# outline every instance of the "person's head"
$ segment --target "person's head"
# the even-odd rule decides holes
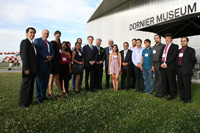
[[[173,35],[171,33],[167,33],[165,36],[166,45],[167,44],[168,44],[172,42],[173,40]]]
[[[123,44],[124,50],[127,50],[129,46],[129,43],[128,42],[124,42]]]
[[[115,44],[113,45],[112,46],[113,52],[118,52],[119,50],[117,45]]]
[[[136,42],[137,47],[139,47],[140,48],[142,44],[142,40],[141,39],[137,39]]]
[[[81,44],[82,44],[82,39],[80,38],[78,38],[77,41],[78,42]]]
[[[68,50],[71,49],[71,43],[68,41],[66,42],[68,46]]]
[[[42,36],[43,40],[47,40],[47,39],[49,36],[49,31],[46,29],[45,28],[42,32]]]
[[[187,37],[181,37],[181,46],[183,47],[187,46],[189,42],[189,38]]]
[[[93,43],[94,37],[92,36],[88,36],[87,39],[88,43],[91,44]]]
[[[33,40],[35,37],[36,32],[35,28],[31,27],[28,27],[26,30],[26,35],[29,39]]]
[[[69,48],[67,47],[69,47],[66,41],[65,40],[62,44],[62,49],[66,51],[68,51]]]
[[[149,39],[145,39],[144,43],[146,48],[149,48],[151,44],[151,41]]]
[[[162,43],[161,42],[161,36],[159,35],[155,35],[154,38],[156,44]]]
[[[136,46],[136,41],[138,41],[134,38],[133,40],[132,38],[132,46]]]
[[[80,50],[81,45],[80,44],[79,42],[76,42],[75,45],[76,50]]]
[[[59,31],[55,31],[54,35],[56,40],[60,40],[61,34],[61,32]]]
[[[99,47],[101,44],[102,40],[99,38],[97,39],[96,40],[96,45]]]
[[[109,42],[108,43],[110,47],[112,47],[114,43],[115,42],[111,39],[107,41]]]

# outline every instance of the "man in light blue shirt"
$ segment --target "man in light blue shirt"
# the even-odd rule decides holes
[[[141,66],[141,63],[142,53],[144,49],[144,48],[141,47],[142,41],[141,39],[137,39],[136,43],[137,47],[133,50],[132,55],[132,61],[134,65],[135,77],[136,75],[137,83],[137,88],[135,92],[140,91],[142,92],[144,89],[144,82],[141,69],[140,70]],[[142,81],[142,89],[141,86],[141,79]]]

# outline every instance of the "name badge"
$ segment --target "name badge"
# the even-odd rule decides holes
[[[183,53],[179,53],[179,57],[183,57]]]
[[[100,56],[100,51],[99,54]]]
[[[79,56],[83,56],[82,55],[79,51]]]
[[[156,54],[156,50],[153,50],[153,54]]]
[[[145,57],[148,57],[148,53],[147,54],[146,52]]]
[[[61,58],[64,60],[62,61],[66,61],[66,57]]]
[[[110,55],[112,52],[113,51],[109,51]]]
[[[59,53],[62,53],[62,51],[63,50],[59,49]]]
[[[114,55],[114,58],[117,58],[117,55]]]
[[[162,57],[165,57],[167,55],[163,54]]]

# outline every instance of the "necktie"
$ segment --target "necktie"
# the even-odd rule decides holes
[[[45,39],[44,41],[45,43],[47,48],[48,54],[49,56],[50,54],[48,48],[49,50],[48,45]]]
[[[91,51],[93,51],[93,48],[91,44],[90,47]]]
[[[34,48],[34,43],[32,41],[32,46],[35,54],[36,54],[35,47]]]
[[[166,46],[164,51],[165,57],[163,57],[162,61],[165,62],[166,60],[166,55],[169,44],[166,45],[168,46]]]
[[[127,51],[124,51],[124,59],[125,59]]]

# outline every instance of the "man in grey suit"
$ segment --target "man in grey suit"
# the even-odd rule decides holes
[[[109,46],[105,48],[106,57],[105,60],[105,65],[106,79],[106,86],[107,90],[109,87],[110,75],[108,73],[108,68],[109,58],[109,54],[113,52],[112,47],[114,43],[113,40],[109,40],[108,42]]]

